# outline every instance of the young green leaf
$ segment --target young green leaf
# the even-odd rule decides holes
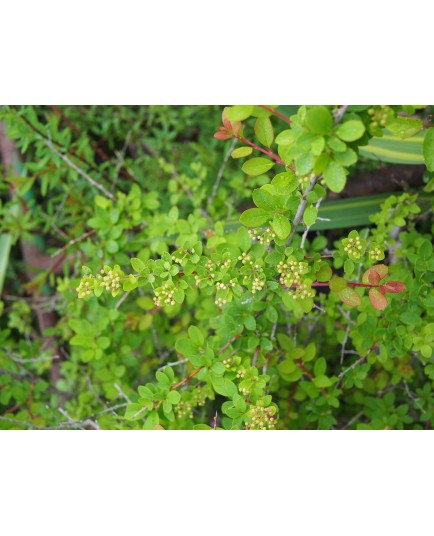
[[[231,157],[235,159],[242,158],[248,156],[253,153],[253,148],[251,147],[241,147],[234,149],[231,154]]]
[[[333,275],[330,280],[329,285],[330,289],[335,292],[339,292],[343,290],[347,287],[347,283],[346,280],[341,277],[334,275]]]
[[[305,120],[306,124],[310,131],[316,134],[326,134],[330,131],[333,126],[333,119],[331,114],[329,110],[324,106],[315,106],[308,110],[306,114]]]
[[[280,214],[276,214],[273,219],[271,225],[274,231],[279,239],[286,239],[289,235],[291,231],[291,225],[288,219],[284,215]]]
[[[331,160],[324,172],[324,179],[328,188],[333,192],[337,193],[341,192],[344,188],[346,183],[346,174],[344,168],[339,164],[333,160]]]
[[[260,208],[253,208],[245,211],[241,214],[240,218],[240,222],[244,225],[248,227],[258,227],[267,223],[269,218],[269,214],[264,210]]]
[[[317,219],[318,213],[317,209],[313,206],[312,205],[307,207],[303,215],[303,220],[306,226],[309,227],[313,225]]]
[[[145,270],[146,267],[144,263],[138,258],[132,258],[130,260],[132,267],[135,272],[140,273]]]
[[[249,118],[253,112],[254,106],[250,105],[234,105],[228,109],[228,117],[231,122],[239,121],[243,121]]]
[[[262,144],[266,147],[270,147],[273,142],[274,138],[274,132],[273,127],[271,121],[269,117],[259,117],[255,123],[254,131],[256,136],[260,142]]]
[[[420,132],[423,128],[423,122],[419,119],[410,118],[404,117],[396,117],[387,122],[387,128],[397,136],[403,139],[411,137]]]
[[[427,129],[425,133],[423,144],[423,153],[425,164],[429,172],[434,172],[434,128],[432,127]]]
[[[336,131],[337,136],[342,140],[347,142],[351,142],[356,140],[360,138],[364,134],[365,130],[365,126],[361,121],[357,120],[349,120],[339,125]]]
[[[242,171],[248,175],[253,176],[257,176],[265,173],[269,170],[274,166],[274,162],[273,162],[266,158],[261,157],[257,157],[249,160],[244,163],[242,167]]]

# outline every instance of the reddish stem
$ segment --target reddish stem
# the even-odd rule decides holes
[[[361,283],[357,283],[347,282],[348,287],[356,287],[373,288],[377,288],[380,286],[378,285],[374,285]],[[315,287],[325,287],[329,286],[329,282],[315,282],[310,286]]]
[[[180,382],[172,386],[171,385],[170,391],[175,390],[180,387],[186,383],[197,374],[198,374],[203,367],[202,366],[198,368]]]
[[[252,142],[246,138],[245,137],[236,135],[235,137],[244,143],[261,152],[276,161],[276,163],[283,165],[283,166],[288,168],[295,172],[296,171],[295,167],[291,166],[288,166],[277,154],[270,150],[267,150],[259,146],[253,142]]]
[[[261,108],[262,108],[267,111],[278,117],[289,124],[293,123],[292,122],[291,120],[276,110],[274,108],[263,105],[256,105]]]
[[[333,258],[333,255],[324,255],[319,258]],[[307,260],[314,260],[314,257],[305,256],[304,259]]]

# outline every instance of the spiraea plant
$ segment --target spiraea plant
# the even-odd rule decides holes
[[[152,187],[138,184],[106,195],[100,190],[86,208],[86,237],[70,245],[79,253],[73,265],[82,269],[81,279],[73,273],[56,279],[57,290],[64,298],[63,320],[52,331],[69,347],[69,358],[62,363],[61,390],[67,393],[79,385],[79,399],[70,398],[65,405],[76,423],[103,412],[97,426],[155,429],[231,429],[264,430],[318,428],[423,428],[434,424],[432,402],[434,320],[432,214],[434,136],[421,107],[401,106],[301,106],[289,117],[278,106],[235,106],[222,109],[222,119],[201,143],[218,151],[225,142],[223,163],[215,180],[208,181],[210,165],[203,155],[192,162],[172,164],[161,157],[158,163],[168,185],[156,194]],[[360,150],[387,131],[401,140],[424,134],[423,150],[427,169],[422,191],[386,196],[370,224],[333,233],[320,230],[329,221],[321,214],[330,194],[341,194],[360,158]],[[133,162],[123,168],[138,176],[139,171]],[[99,407],[95,394],[114,410]],[[9,119],[17,129],[21,119],[14,114]],[[89,380],[87,390],[79,377],[83,372]]]

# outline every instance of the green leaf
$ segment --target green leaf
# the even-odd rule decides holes
[[[180,393],[175,390],[171,390],[173,391],[169,391],[167,395],[167,399],[171,402],[170,403],[175,405],[179,403],[181,399],[181,397]]]
[[[258,227],[268,222],[269,216],[267,212],[262,209],[258,208],[253,208],[245,211],[241,214],[240,218],[240,222],[244,225],[248,227]]]
[[[326,360],[322,357],[316,360],[314,367],[314,375],[317,376],[324,375],[327,367]]]
[[[214,373],[221,376],[225,373],[226,369],[222,362],[216,362],[212,365],[211,369]]]
[[[295,175],[292,171],[283,172],[279,173],[272,179],[271,183],[275,188],[278,191],[279,195],[288,195],[297,189],[299,185],[299,181]]]
[[[327,138],[327,143],[330,148],[335,152],[342,152],[346,151],[347,146],[346,145],[343,141],[339,140],[336,136],[331,136]]]
[[[423,155],[426,166],[429,172],[434,172],[434,128],[427,128],[424,139],[423,144]]]
[[[349,148],[348,148],[343,152],[338,152],[334,153],[334,159],[337,163],[342,165],[345,166],[349,166],[357,162],[358,158],[356,153],[353,149]]]
[[[333,125],[333,120],[332,116],[330,112],[326,107],[322,106],[315,106],[307,111],[305,119],[305,122],[310,131],[316,134],[326,134],[332,129]]]
[[[275,140],[276,144],[284,146],[284,145],[288,145],[292,143],[294,140],[294,131],[291,129],[287,129],[282,131],[277,135]]]
[[[235,159],[240,158],[242,158],[248,156],[253,152],[253,148],[251,147],[240,147],[231,152],[231,157]]]
[[[427,240],[424,240],[421,244],[418,249],[418,254],[422,260],[427,260],[432,256],[433,252],[433,247],[432,243]]]
[[[346,174],[344,168],[339,164],[332,160],[328,165],[324,172],[324,179],[328,188],[333,192],[340,193],[344,189],[346,182]]]
[[[144,429],[148,430],[152,430],[153,428],[159,424],[159,419],[158,412],[156,411],[152,411],[147,417],[145,422]]]
[[[144,417],[144,410],[142,413],[143,406],[137,403],[130,403],[126,408],[125,415],[125,419],[128,420],[134,420],[139,419]]]
[[[178,339],[175,344],[175,348],[178,353],[187,358],[198,354],[198,349],[196,345],[189,339],[185,338],[181,339]]]
[[[228,117],[231,122],[242,121],[250,117],[252,114],[254,107],[253,105],[233,105],[228,111]]]
[[[202,347],[204,343],[204,337],[201,331],[198,327],[191,325],[193,326],[189,326],[188,331],[189,338],[190,338],[194,345],[198,347]]]
[[[400,138],[405,139],[419,133],[423,128],[423,122],[419,119],[410,118],[404,117],[397,117],[390,120],[387,124],[387,128],[393,133]]]
[[[333,275],[330,280],[329,285],[330,289],[335,292],[340,292],[346,288],[347,284],[346,280],[341,277],[334,275]]]
[[[257,207],[265,210],[268,212],[273,212],[280,208],[280,204],[277,197],[272,195],[270,192],[264,189],[260,188],[253,191],[252,197],[254,202]]]
[[[332,385],[332,381],[326,376],[324,375],[320,375],[316,377],[313,380],[314,385],[319,388],[324,388],[328,387]]]
[[[349,259],[347,259],[344,264],[344,270],[345,274],[352,274],[355,266],[353,261]]]
[[[129,278],[123,282],[123,290],[127,292],[133,290],[138,287],[138,282],[136,277],[133,277],[135,276],[131,274],[127,277]]]
[[[296,370],[298,368],[293,359],[289,358],[287,358],[277,365],[277,368],[280,374],[290,374]]]
[[[339,296],[345,304],[352,307],[356,307],[360,305],[361,303],[361,298],[359,294],[353,289],[349,287],[347,287],[339,292]]]
[[[256,136],[260,142],[262,144],[266,147],[270,147],[273,142],[274,138],[274,132],[272,124],[269,117],[260,117],[255,121],[254,131]]]
[[[309,227],[313,225],[317,219],[318,213],[317,209],[313,206],[312,205],[307,207],[303,215],[303,220],[306,226]]]
[[[97,345],[100,349],[104,350],[108,348],[110,345],[111,340],[107,337],[103,336],[97,339]]]
[[[289,221],[285,216],[281,214],[276,214],[271,223],[272,228],[280,240],[281,239],[286,239],[289,235],[291,231],[291,225]]]
[[[135,270],[135,272],[140,273],[145,270],[146,267],[144,263],[138,258],[132,258],[130,260],[133,270]]]
[[[326,263],[325,262],[321,262],[321,266],[318,272],[316,273],[316,277],[317,281],[321,282],[325,282],[330,281],[330,280],[332,276],[332,270],[330,266]]]
[[[339,125],[336,131],[337,136],[342,140],[349,142],[354,141],[360,138],[364,134],[365,130],[365,126],[361,121],[357,120],[349,120]]]
[[[158,383],[166,387],[170,386],[170,382],[171,383],[168,377],[165,373],[161,371],[157,371],[155,374],[155,376],[157,380]]]
[[[138,392],[141,398],[147,399],[147,400],[151,401],[153,398],[153,393],[149,387],[143,386],[139,386],[138,388]]]
[[[274,162],[273,162],[266,158],[260,157],[256,157],[258,158],[253,158],[245,162],[242,167],[242,171],[248,175],[253,176],[257,176],[265,173],[269,170],[274,166]]]
[[[109,240],[106,245],[107,251],[110,253],[115,253],[119,250],[119,246],[117,242],[113,240]]]

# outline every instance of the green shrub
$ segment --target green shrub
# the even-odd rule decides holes
[[[1,207],[2,229],[14,242],[5,283],[18,298],[2,301],[0,360],[0,427],[164,429],[379,429],[426,428],[434,424],[433,395],[434,367],[433,360],[434,318],[432,219],[434,129],[425,126],[426,107],[398,106],[300,106],[290,118],[270,106],[233,106],[222,111],[221,107],[40,107],[4,108],[0,114],[25,161],[20,177],[10,169]],[[360,165],[360,148],[381,137],[385,131],[410,144],[422,132],[426,167],[424,188],[386,196],[368,224],[354,229],[327,225],[327,194],[343,192],[349,175]],[[20,256],[18,239],[39,245],[51,255],[52,264],[25,283],[19,282],[26,267]],[[34,311],[39,307],[57,311],[57,321],[39,334]],[[343,199],[339,210],[351,221],[353,208]],[[61,362],[57,377],[52,364]]]

